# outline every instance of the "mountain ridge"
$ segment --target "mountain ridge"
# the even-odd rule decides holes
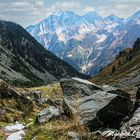
[[[95,15],[95,18],[90,18],[84,15],[80,16],[72,12],[70,15],[68,11],[62,11],[57,15],[52,15],[47,18],[43,20],[38,24],[26,28],[26,30],[40,42],[46,49],[51,51],[57,56],[70,64],[79,71],[83,72],[87,74],[94,75],[98,73],[101,68],[106,66],[114,60],[116,55],[121,51],[126,48],[130,47],[135,42],[136,38],[140,36],[140,32],[136,32],[140,27],[139,18],[135,20],[125,20],[112,15],[108,17],[103,18],[99,15],[93,12],[86,13],[88,14]],[[130,19],[133,19],[134,14]],[[128,37],[130,39],[127,43]],[[64,14],[65,12],[65,16],[61,16]],[[110,52],[109,54],[108,56],[108,52]]]
[[[91,78],[91,81],[102,85],[103,84],[108,84],[124,89],[122,90],[127,90],[125,91],[130,92],[134,90],[139,86],[140,86],[140,75],[139,77],[140,66],[139,61],[140,63],[140,38],[138,38],[135,42],[133,46],[134,47],[128,48],[122,51],[117,55],[115,60],[106,67],[101,70],[95,77]],[[133,97],[133,94],[132,95]]]
[[[52,53],[51,52],[46,50],[22,27],[18,24],[11,22],[4,21],[0,21],[0,56],[1,60],[0,64],[1,74],[0,78],[5,79],[5,80],[15,84],[24,85],[31,85],[29,84],[36,85],[47,84],[57,80],[63,77],[71,76],[75,76],[86,77],[86,75],[84,75],[78,72],[70,65],[58,58]]]

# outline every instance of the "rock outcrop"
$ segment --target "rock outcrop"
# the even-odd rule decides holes
[[[126,139],[128,136],[132,138],[135,137],[138,139],[140,139],[140,107],[138,107],[136,111],[134,113],[131,119],[123,125],[121,129],[121,133],[127,134],[126,135]]]
[[[9,122],[9,118],[11,123],[11,119],[13,122],[13,118],[11,117],[11,114],[7,119],[8,114],[7,116],[6,114],[10,112],[10,113],[14,114],[12,116],[15,116],[15,118],[17,114],[21,114],[19,115],[24,116],[25,114],[29,114],[33,109],[34,106],[32,101],[25,96],[20,94],[21,93],[18,93],[11,88],[7,83],[2,80],[0,80],[0,120],[4,121],[8,119]]]
[[[8,84],[1,79],[0,80],[0,97],[1,99],[9,97],[11,97],[11,94],[9,92]]]
[[[64,95],[64,110],[66,114],[70,117],[75,117],[80,124],[85,126],[91,130],[89,131],[93,131],[103,127],[114,128],[119,128],[120,124],[123,119],[128,113],[132,107],[132,103],[131,103],[129,95],[123,91],[111,88],[103,87],[98,86],[86,80],[81,79],[77,78],[73,78],[69,79],[62,79],[60,82]]]
[[[123,140],[121,139],[130,140],[135,140],[140,139],[140,107],[138,107],[136,111],[134,113],[132,117],[125,123],[123,121],[123,123],[122,127],[118,130],[112,129],[108,129],[101,131],[99,131],[100,133],[99,135],[104,139]],[[97,131],[93,133],[97,133],[99,132]]]

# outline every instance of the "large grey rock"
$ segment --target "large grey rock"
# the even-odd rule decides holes
[[[130,110],[132,106],[129,95],[120,90],[117,90],[113,88],[101,87],[94,84],[86,80],[81,79],[77,78],[73,78],[69,79],[62,79],[60,82],[64,95],[64,110],[67,115],[71,117],[75,117],[80,124],[86,126],[92,131],[102,127],[119,128],[120,124],[120,123]]]
[[[128,122],[124,123],[119,131],[117,130],[115,130],[109,129],[102,132],[101,135],[106,138],[110,138],[116,140],[120,140],[124,139],[129,140],[135,140],[140,139],[140,106],[134,113],[132,117]]]
[[[57,117],[60,116],[60,113],[59,109],[53,106],[48,107],[47,109],[45,109],[39,113],[37,117],[37,121],[40,123],[43,123],[49,121],[49,120]]]

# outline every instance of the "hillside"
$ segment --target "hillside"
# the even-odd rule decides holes
[[[128,91],[130,91],[134,89],[140,85],[140,74],[139,76],[140,70],[140,39],[137,39],[134,44],[133,47],[134,48],[129,48],[121,52],[120,53],[112,63],[108,66],[102,69],[100,73],[96,76],[91,79],[91,81],[100,84],[108,84],[123,88],[124,89]]]
[[[1,78],[15,85],[22,85],[31,86],[36,85],[47,84],[57,80],[64,77],[71,76],[76,76],[86,78],[88,77],[78,72],[70,65],[58,58],[50,52],[45,50],[26,30],[19,25],[11,22],[4,21],[0,21],[0,78]]]

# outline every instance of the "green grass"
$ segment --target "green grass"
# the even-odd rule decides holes
[[[62,98],[63,96],[62,90],[60,84],[61,83],[54,83],[49,85],[36,87],[28,88],[23,88],[25,89],[21,88],[20,88],[15,89],[19,92],[24,91],[29,91],[27,92],[34,91],[42,91],[43,95],[42,93],[42,97],[51,98],[51,99],[56,98]]]
[[[67,130],[68,132],[67,127],[68,127],[65,121],[59,120],[54,120],[52,121],[51,121],[47,123],[40,125],[42,124],[36,124],[36,123],[31,126],[28,129],[27,133],[25,137],[25,140],[30,140],[35,137],[36,137],[37,140],[57,140],[55,139],[60,140],[66,140],[67,136]]]

